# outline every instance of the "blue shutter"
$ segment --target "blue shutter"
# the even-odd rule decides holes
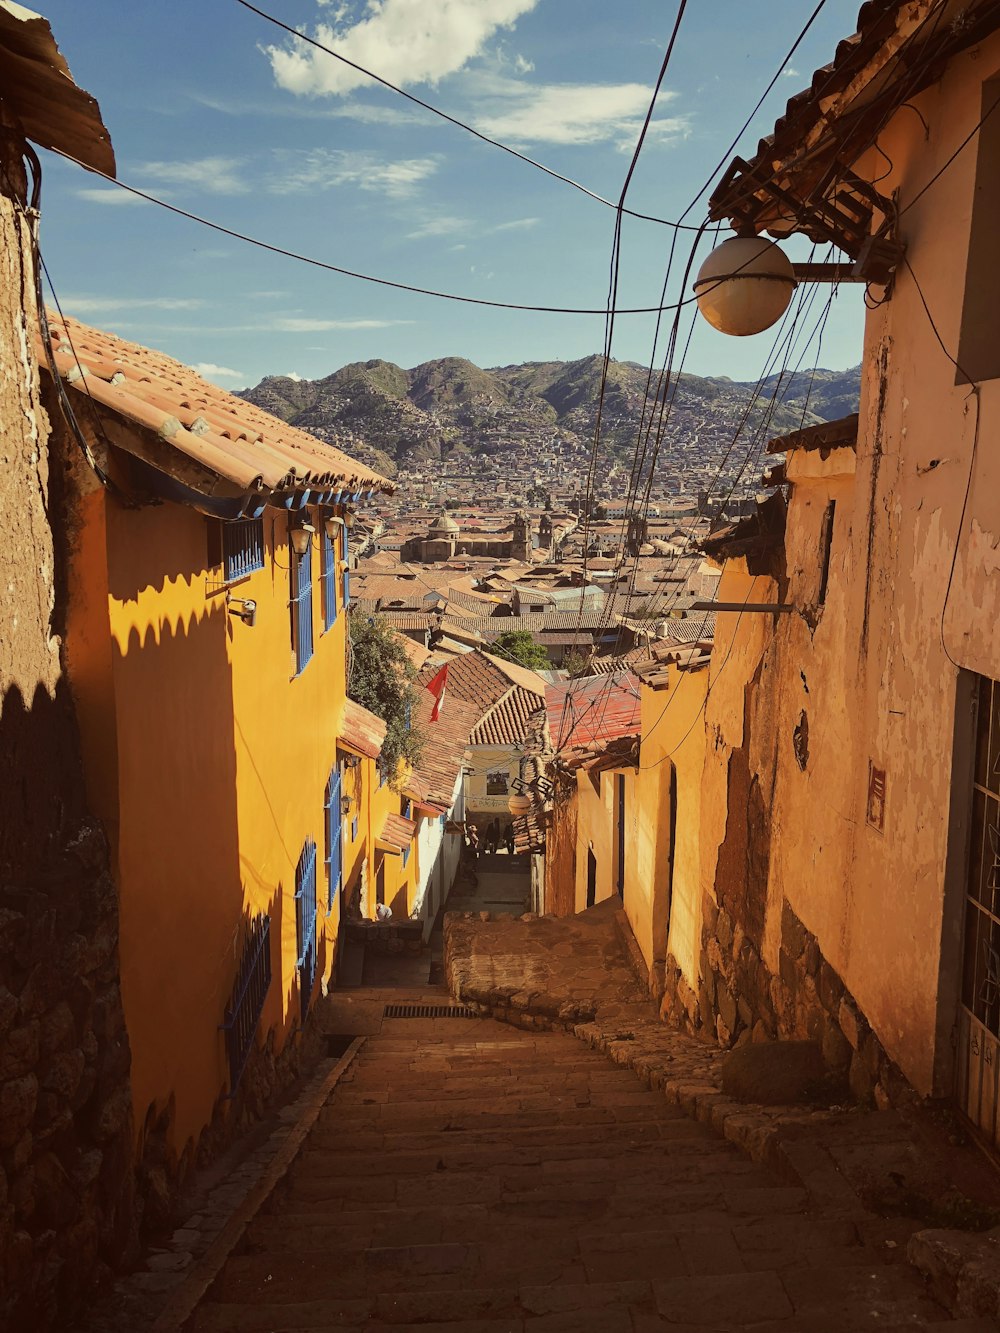
[[[289,544],[289,555],[291,576],[292,622],[293,643],[296,660],[296,674],[300,673],[313,655],[312,584],[312,542],[302,556],[298,556]]]
[[[343,558],[344,562],[343,579],[343,605],[345,610],[349,608],[350,594],[349,551],[349,544],[348,531],[346,526],[342,529],[343,541]]]
[[[321,542],[321,576],[323,588],[324,629],[330,629],[337,619],[337,582],[336,578],[335,541],[327,533],[324,525],[322,529]]]
[[[326,790],[326,832],[327,836],[326,861],[328,880],[328,891],[327,914],[332,911],[334,898],[341,884],[343,863],[342,848],[342,814],[341,809],[342,775],[338,766],[331,771]]]
[[[316,941],[317,907],[316,872],[316,847],[314,842],[306,840],[296,870],[295,906],[296,910],[296,936],[297,940],[301,1014],[303,1022],[308,1012],[316,975],[317,957]]]

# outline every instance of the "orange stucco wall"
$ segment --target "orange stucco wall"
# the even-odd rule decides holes
[[[272,979],[257,1038],[272,1031],[278,1051],[300,1021],[294,892],[296,865],[307,837],[317,846],[318,981],[330,975],[340,909],[339,896],[327,917],[324,798],[344,700],[346,618],[342,611],[329,631],[323,631],[318,551],[313,550],[313,657],[296,677],[291,640],[287,524],[283,511],[265,511],[265,567],[231,586],[232,595],[257,601],[256,623],[251,627],[228,614],[220,569],[210,566],[210,519],[172,503],[129,510],[95,493],[83,502],[73,576],[77,595],[70,627],[69,654],[95,805],[113,833],[120,890],[122,991],[133,1054],[132,1089],[139,1133],[148,1114],[172,1105],[171,1145],[178,1153],[207,1126],[229,1079],[220,1025],[231,992],[247,920],[264,911],[271,916]]]

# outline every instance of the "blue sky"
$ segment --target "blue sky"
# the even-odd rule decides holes
[[[116,149],[119,178],[186,209],[287,248],[377,276],[489,299],[547,305],[601,307],[606,300],[614,211],[475,139],[313,50],[297,50],[281,32],[231,0],[124,5],[103,0],[51,0],[44,11],[76,80],[97,98]],[[276,372],[317,378],[350,361],[380,357],[409,367],[438,356],[464,356],[484,366],[585,356],[603,347],[602,318],[481,309],[381,288],[261,252],[138,200],[51,154],[44,155],[41,243],[66,313],[176,356],[231,389]],[[675,6],[657,0],[294,0],[266,0],[260,6],[418,95],[611,199],[618,196],[672,26]],[[811,12],[812,0],[691,0],[628,199],[628,207],[664,218],[678,218],[708,177]],[[740,146],[746,154],[855,24],[858,0],[830,0]],[[671,232],[653,223],[625,219],[619,304],[649,306],[660,296]],[[693,372],[754,379],[763,365],[773,336],[727,339],[698,322],[686,367]],[[824,334],[820,363],[837,369],[859,361],[863,311],[860,289],[849,286],[836,301]],[[622,316],[616,325],[613,355],[649,364],[654,333],[650,316]]]

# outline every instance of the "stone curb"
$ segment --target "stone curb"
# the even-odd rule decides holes
[[[959,1317],[997,1319],[1000,1315],[1000,1228],[978,1234],[946,1229],[928,1229],[915,1233],[908,1242],[907,1258],[927,1279],[935,1296]]]
[[[269,1156],[263,1172],[234,1209],[221,1231],[203,1255],[186,1271],[182,1280],[170,1293],[168,1300],[151,1327],[150,1333],[177,1333],[194,1312],[197,1306],[244,1235],[250,1224],[290,1168],[308,1134],[315,1124],[329,1096],[366,1042],[366,1037],[357,1037],[323,1080],[311,1093],[293,1128],[285,1134],[273,1156]]]
[[[535,1011],[518,996],[515,1006],[507,1002],[483,1002],[462,994],[460,986],[455,997],[485,1016],[525,1029],[567,1031],[620,1066],[631,1069],[645,1087],[662,1091],[666,1099],[737,1146],[753,1160],[775,1169],[789,1182],[802,1187],[829,1214],[864,1216],[868,1211],[822,1148],[781,1138],[785,1129],[835,1120],[838,1112],[799,1106],[765,1106],[738,1102],[721,1092],[721,1061],[725,1052],[708,1048],[683,1049],[688,1039],[665,1028],[662,1023],[643,1014],[617,1013],[614,1027],[603,1024],[600,1016],[585,1024]]]

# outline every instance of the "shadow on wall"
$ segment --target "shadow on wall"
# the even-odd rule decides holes
[[[226,648],[227,616],[223,603],[207,603],[204,616],[130,629],[124,652],[115,642],[112,653],[118,749],[119,867],[121,904],[122,990],[134,1055],[133,1090],[136,1114],[141,1120],[141,1175],[150,1197],[148,1223],[160,1225],[172,1191],[195,1161],[198,1139],[212,1120],[226,1072],[220,1026],[237,969],[246,913],[238,845],[236,760],[231,675]],[[281,940],[281,913],[272,923],[273,939]]]
[[[54,697],[41,688],[28,703],[16,688],[7,689],[0,706],[0,1030],[3,1034],[3,1081],[0,1087],[0,1142],[7,1187],[0,1213],[0,1255],[5,1256],[0,1284],[0,1328],[41,1330],[59,1324],[90,1290],[105,1265],[116,1266],[129,1256],[133,1240],[132,1120],[129,1087],[129,1049],[119,992],[117,902],[103,830],[86,813],[75,717],[67,688],[60,682]]]

